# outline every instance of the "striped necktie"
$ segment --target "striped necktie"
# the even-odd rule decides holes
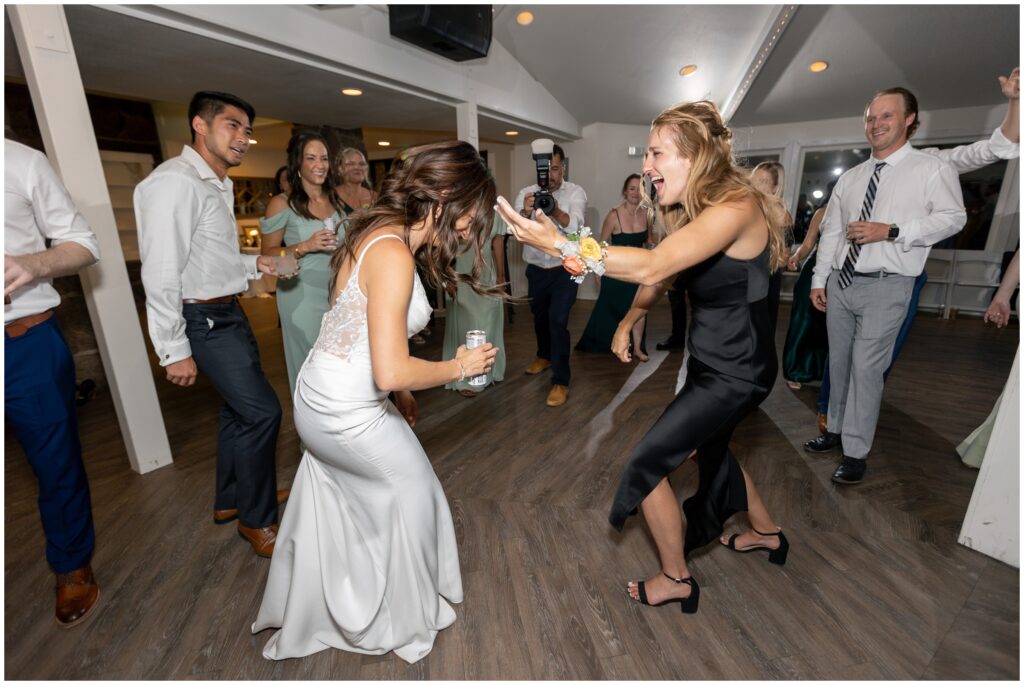
[[[876,194],[878,180],[882,169],[887,163],[879,161],[876,165],[867,189],[858,221],[866,221],[870,219]],[[844,289],[851,284],[855,270],[855,266],[862,246],[854,242],[852,242],[838,278],[839,288]]]

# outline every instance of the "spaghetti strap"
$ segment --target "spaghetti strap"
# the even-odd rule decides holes
[[[356,262],[356,270],[358,269],[364,256],[369,249],[374,244],[380,240],[388,238],[393,238],[402,241],[402,237],[392,234],[384,234],[373,239],[364,247],[362,252]]]
[[[617,223],[619,227],[619,233],[624,233],[621,222],[621,219],[618,212],[618,208],[616,207],[617,208],[613,208],[613,210],[615,214]]]

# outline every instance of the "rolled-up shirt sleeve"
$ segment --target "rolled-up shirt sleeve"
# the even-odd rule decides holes
[[[1019,157],[1019,145],[1008,140],[999,128],[996,128],[988,139],[981,140],[974,143],[944,149],[932,148],[926,148],[922,151],[934,156],[953,166],[957,173],[963,174],[1003,160],[1013,159]]]
[[[570,217],[570,221],[565,230],[569,232],[573,232],[584,226],[587,197],[585,192],[581,187],[577,187],[572,194],[564,210]]]
[[[141,278],[145,290],[149,333],[161,367],[191,357],[191,348],[185,332],[185,323],[182,313],[182,275],[188,258],[199,201],[186,178],[174,174],[163,174],[151,177],[137,187],[134,194],[134,202],[141,260]]]
[[[34,179],[34,183],[30,184],[32,209],[36,224],[43,235],[54,246],[70,242],[77,243],[89,251],[97,261],[100,257],[99,245],[96,235],[76,207],[65,187],[44,156],[35,154],[32,158],[34,168],[28,172],[28,176]]]
[[[955,234],[963,228],[967,218],[958,176],[953,167],[947,164],[942,164],[933,173],[925,185],[926,191],[925,207],[930,211],[927,216],[900,223],[900,236],[895,240],[905,252],[914,247],[929,247]]]

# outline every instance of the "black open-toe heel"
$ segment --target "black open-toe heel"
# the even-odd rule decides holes
[[[691,588],[691,592],[689,596],[684,598],[672,598],[661,602],[657,604],[651,604],[647,599],[645,588],[645,581],[637,581],[639,600],[642,604],[650,606],[658,607],[677,602],[680,603],[682,613],[692,614],[697,612],[699,603],[700,589],[697,583],[692,577],[682,578],[674,578],[664,573],[662,574],[675,583],[680,584],[688,584]]]
[[[766,551],[769,553],[768,558],[769,562],[778,565],[784,565],[789,551],[789,544],[787,538],[781,530],[774,533],[763,533],[752,528],[755,533],[766,537],[773,536],[778,537],[780,542],[779,547],[774,549],[763,546],[755,546],[740,550],[735,547],[735,541],[741,534],[735,534],[731,535],[726,546],[730,549],[736,552],[745,553],[760,551]]]

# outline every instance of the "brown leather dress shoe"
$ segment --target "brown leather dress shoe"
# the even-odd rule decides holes
[[[213,513],[213,520],[215,524],[220,525],[229,523],[237,519],[238,515],[238,508],[224,509],[219,510],[215,509]],[[290,489],[282,489],[277,491],[277,500],[278,504],[284,504],[287,500],[290,494]]]
[[[245,539],[252,545],[255,552],[258,556],[270,558],[273,554],[278,528],[277,524],[262,528],[250,528],[238,523],[238,529],[239,535]]]
[[[819,413],[817,416],[817,425],[820,433],[824,435],[827,431],[827,414]]]
[[[98,602],[100,592],[92,572],[90,564],[69,573],[56,575],[56,600],[55,621],[61,628],[69,628],[82,622],[95,608]]]
[[[537,358],[526,368],[525,373],[529,375],[535,375],[551,367],[551,362],[545,359]]]
[[[567,386],[555,384],[553,385],[547,397],[546,402],[547,406],[554,407],[564,404],[567,400],[568,390]]]

